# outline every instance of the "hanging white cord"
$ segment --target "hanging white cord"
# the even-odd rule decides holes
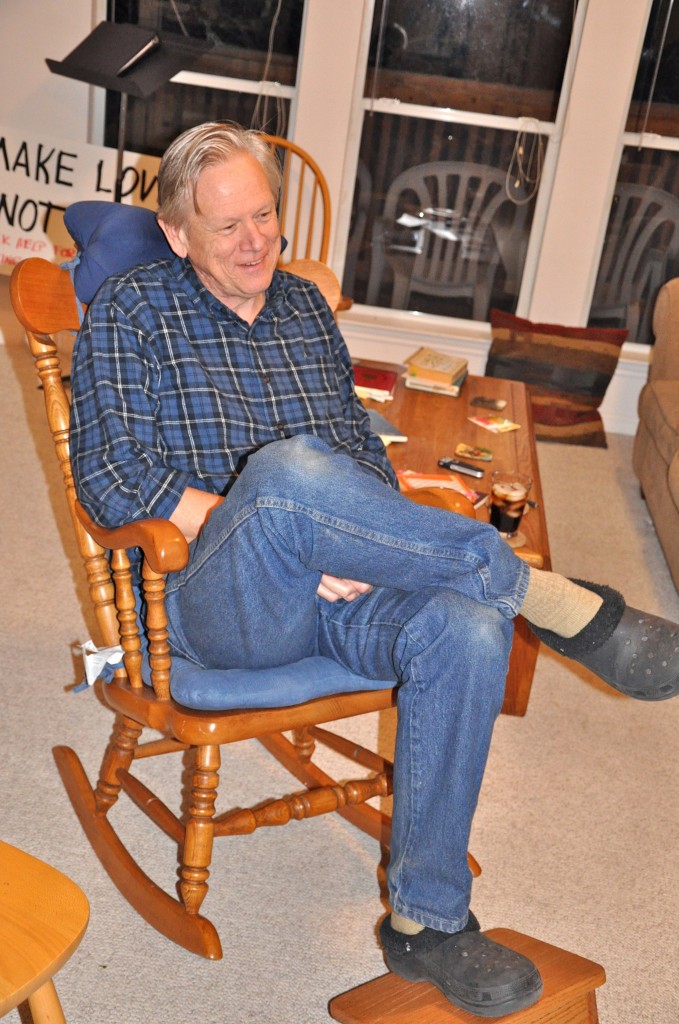
[[[655,65],[643,122],[640,134],[640,140],[639,149],[642,148],[641,140],[645,134],[649,118],[658,77],[660,61],[662,57],[668,31],[674,0],[669,0],[668,7]]]
[[[539,121],[522,118],[517,133],[505,180],[505,189],[508,199],[516,205],[527,205],[537,193],[542,172],[544,156],[544,142],[539,130]],[[530,130],[523,125],[531,125]]]
[[[532,118],[521,118],[507,172],[505,183],[505,189],[508,199],[516,205],[527,205],[537,194],[542,173],[544,160],[544,140],[539,130],[539,122]],[[575,27],[578,10],[577,0],[573,0],[571,33]],[[561,87],[566,89],[566,77]],[[565,75],[568,75],[568,62]],[[525,126],[530,126],[529,132]]]
[[[170,0],[171,5],[176,18],[182,31],[184,35],[188,36],[189,34],[186,28],[181,16],[175,0]]]
[[[251,127],[260,130],[267,130],[271,134],[282,136],[285,130],[284,115],[284,110],[281,97],[276,97],[276,123],[273,131],[267,126],[268,104],[268,97],[264,96],[263,91],[260,89],[251,121]],[[274,39],[276,27],[280,14],[283,0],[278,0],[275,12],[272,21],[269,34],[266,60],[261,81],[261,86],[267,81],[274,48]]]

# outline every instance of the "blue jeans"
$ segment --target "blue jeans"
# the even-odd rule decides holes
[[[171,643],[182,655],[208,667],[270,667],[320,653],[371,679],[392,679],[399,684],[391,857],[387,876],[392,909],[439,931],[457,931],[466,924],[472,881],[466,858],[469,836],[495,719],[502,704],[514,617],[520,609],[528,581],[528,568],[490,526],[435,508],[418,505],[393,490],[349,456],[335,454],[317,437],[302,436],[268,445],[250,458],[244,471],[191,547],[189,566],[167,579]],[[322,572],[372,583],[375,589],[352,602],[329,603],[315,595]]]

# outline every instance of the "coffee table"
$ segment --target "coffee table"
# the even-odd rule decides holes
[[[520,530],[526,537],[526,547],[515,551],[531,564],[546,569],[551,568],[547,530],[528,391],[525,385],[519,382],[469,375],[458,398],[407,389],[399,378],[392,400],[384,403],[366,400],[365,404],[376,409],[409,437],[407,443],[392,443],[387,450],[394,469],[433,473],[446,472],[438,466],[438,458],[452,455],[459,441],[493,450],[493,462],[477,464],[486,471],[483,479],[463,478],[475,491],[490,491],[490,472],[495,469],[517,469],[529,474],[533,481],[530,497],[536,504],[523,519]],[[515,621],[515,631],[502,712],[520,717],[526,713],[540,642],[520,616]],[[475,395],[507,400],[507,405],[500,414],[520,424],[519,430],[497,435],[469,422],[467,416],[488,411],[469,405]],[[368,360],[360,360],[361,364],[403,371],[403,367]],[[483,507],[475,512],[478,519],[488,521],[488,510]]]

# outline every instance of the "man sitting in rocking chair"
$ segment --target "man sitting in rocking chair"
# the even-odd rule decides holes
[[[591,669],[615,689],[639,699],[660,700],[679,694],[679,648],[676,625],[627,607],[619,592],[528,567],[490,526],[443,510],[415,504],[401,494],[386,454],[353,390],[350,359],[331,312],[313,284],[277,270],[281,241],[276,211],[281,171],[264,137],[232,125],[208,123],[186,131],[168,148],[159,171],[159,223],[175,255],[108,279],[91,304],[77,341],[73,366],[72,458],[79,499],[95,521],[108,528],[154,515],[171,519],[190,541],[190,563],[166,581],[171,646],[183,656],[204,667],[267,667],[321,654],[369,678],[398,683],[398,724],[394,770],[393,830],[388,882],[391,911],[380,930],[387,965],[404,978],[434,982],[454,1005],[481,1016],[498,1017],[531,1005],[543,990],[539,972],[528,959],[486,938],[470,910],[471,877],[467,864],[468,840],[494,723],[501,707],[515,615],[522,614],[544,643]]]

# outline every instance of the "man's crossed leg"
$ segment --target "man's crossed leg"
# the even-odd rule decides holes
[[[644,699],[662,699],[679,693],[679,631],[672,623],[628,609],[617,592],[528,568],[488,525],[410,502],[359,466],[350,456],[337,455],[315,437],[299,437],[267,446],[254,456],[222,505],[216,508],[193,547],[188,568],[167,581],[172,642],[186,655],[210,667],[276,665],[319,652],[374,680],[392,678],[399,684],[392,848],[388,877],[392,915],[382,923],[381,935],[388,965],[404,977],[435,982],[453,1003],[482,1016],[501,1016],[529,1005],[539,997],[542,980],[531,961],[486,939],[469,910],[471,881],[466,862],[467,844],[494,723],[502,701],[514,616],[521,611],[544,641],[593,669],[616,688]],[[374,589],[353,601],[330,604],[316,595],[322,573],[369,582]]]

